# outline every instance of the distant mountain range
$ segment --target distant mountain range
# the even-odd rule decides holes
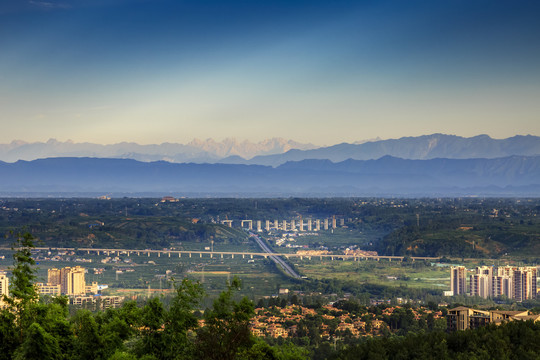
[[[540,136],[516,136],[504,139],[493,139],[485,134],[469,138],[451,135],[434,134],[423,136],[384,140],[376,139],[351,143],[344,143],[326,147],[318,147],[312,144],[305,144],[279,138],[265,140],[257,143],[228,139],[218,142],[212,139],[202,140],[195,139],[187,144],[167,143],[151,145],[142,145],[127,142],[109,145],[87,143],[61,142],[52,139],[46,142],[30,143],[15,141],[9,144],[0,144],[0,160],[8,162],[54,157],[86,157],[131,159],[148,162],[161,160],[177,163],[214,163],[256,165],[278,166],[289,161],[300,161],[310,159],[323,159],[339,162],[349,159],[360,160],[377,159],[387,155],[400,158],[421,160],[439,158],[457,159],[478,158],[497,158],[515,155],[524,156],[540,155]]]
[[[254,165],[222,164],[178,164],[161,161],[155,162],[144,162],[128,159],[73,158],[54,158],[10,163],[0,162],[0,191],[2,196],[48,194],[58,195],[67,194],[81,195],[96,194],[130,194],[138,197],[152,194],[182,196],[301,196],[395,196],[540,196],[540,156],[514,156],[491,159],[448,159],[410,160],[385,156],[376,160],[348,160],[336,163],[329,160],[307,160],[286,163],[277,167]]]
[[[247,159],[257,156],[280,154],[292,149],[306,150],[316,148],[313,144],[303,144],[290,140],[275,138],[264,140],[257,143],[242,141],[232,138],[228,138],[220,142],[211,139],[203,140],[195,139],[186,144],[168,143],[145,145],[129,142],[105,145],[90,143],[75,143],[71,141],[62,142],[52,139],[45,142],[38,142],[30,143],[22,141],[14,141],[8,144],[0,144],[0,161],[13,162],[19,160],[32,160],[53,157],[86,157],[134,159],[141,161],[156,161],[161,160],[180,163],[184,162],[213,163],[230,156],[237,156],[243,159]]]
[[[377,159],[387,155],[407,159],[428,159],[441,158],[456,159],[479,158],[496,158],[517,155],[527,156],[540,155],[540,137],[528,135],[524,136],[516,136],[504,139],[493,139],[487,135],[481,135],[469,138],[451,135],[436,134],[416,137],[404,137],[399,139],[379,140],[352,144],[344,143],[331,146],[305,150],[293,149],[282,154],[260,155],[248,160],[231,157],[221,160],[222,163],[253,164],[275,166],[291,161],[299,161],[307,159],[326,159],[335,162],[340,162],[348,159],[361,160]]]

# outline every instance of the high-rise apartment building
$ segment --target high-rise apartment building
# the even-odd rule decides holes
[[[491,296],[496,297],[500,296],[504,296],[508,298],[512,298],[512,288],[513,290],[512,281],[512,277],[509,275],[503,275],[501,276],[494,276],[492,280],[492,285]]]
[[[85,269],[81,267],[77,266],[72,268],[68,267],[60,269],[53,268],[48,270],[48,285],[52,286],[61,285],[61,294],[72,295],[84,295],[86,283],[85,282]]]
[[[487,298],[491,296],[491,287],[492,277],[484,274],[474,274],[470,276],[470,283],[469,292],[470,296],[477,296]]]
[[[50,268],[52,269],[48,269],[48,279],[47,283],[53,285],[60,285],[61,283],[61,270],[56,268]]]
[[[466,294],[466,268],[463,266],[451,266],[451,290],[454,295],[459,295]]]
[[[495,267],[482,266],[476,268],[475,274],[470,276],[469,289],[468,294],[471,296],[479,296],[485,298],[503,296],[513,299],[519,302],[537,297],[537,273],[538,271],[536,267],[515,267],[507,266],[495,268]],[[466,293],[465,289],[466,283],[464,279],[466,271],[464,267],[460,266],[455,266],[451,268],[451,290],[453,295],[457,295]]]
[[[5,273],[0,273],[0,304],[2,303],[3,299],[3,295],[9,296],[9,280]]]
[[[493,267],[483,266],[476,268],[476,273],[470,276],[470,283],[469,292],[470,296],[479,296],[485,298],[492,296]]]
[[[529,299],[535,299],[537,292],[537,268],[533,267],[521,267],[514,270],[512,275],[513,289],[513,298],[517,301],[521,301]]]
[[[72,268],[66,276],[66,295],[85,295],[85,285],[86,287],[85,278],[85,270],[79,266]]]

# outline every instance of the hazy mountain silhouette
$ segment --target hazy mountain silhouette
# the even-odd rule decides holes
[[[14,141],[8,144],[0,144],[0,160],[10,162],[21,160],[30,160],[53,157],[90,157],[113,158],[124,158],[145,161],[156,161],[163,160],[171,162],[187,162],[212,163],[229,156],[237,156],[243,158],[251,158],[258,155],[280,154],[294,148],[299,149],[311,149],[316,147],[311,144],[303,144],[290,140],[279,138],[268,139],[258,142],[240,141],[231,137],[219,142],[212,139],[203,140],[195,139],[187,144],[169,143],[142,145],[131,142],[125,142],[107,145],[88,143],[77,143],[70,141],[62,142],[52,139],[45,142],[28,143],[23,141]]]
[[[540,137],[528,135],[524,136],[516,136],[505,139],[493,139],[487,135],[481,135],[469,138],[451,135],[436,134],[416,137],[405,137],[398,139],[371,141],[358,144],[350,144],[346,143],[309,150],[290,150],[284,153],[264,156],[257,156],[249,160],[240,160],[236,158],[227,158],[219,161],[223,163],[257,164],[262,165],[277,166],[288,161],[299,161],[307,159],[327,159],[337,163],[348,159],[363,160],[377,159],[387,155],[407,159],[422,159],[445,158],[455,159],[478,158],[496,158],[514,155],[521,155],[525,156],[540,155]]]
[[[540,195],[540,156],[515,156],[492,159],[448,159],[408,160],[386,156],[376,160],[348,160],[336,163],[326,160],[306,160],[298,162],[289,162],[276,168],[257,165],[211,164],[178,164],[161,161],[155,162],[141,162],[129,159],[71,158],[53,158],[11,163],[0,162],[0,188],[3,194],[16,193],[122,193],[227,194],[245,196],[256,194],[271,196],[287,196],[299,194],[319,196],[346,195],[368,196],[385,195],[411,196],[500,195]]]
[[[87,143],[61,142],[52,139],[46,142],[28,143],[20,141],[15,141],[9,144],[0,144],[0,160],[9,162],[52,157],[89,157],[133,159],[146,162],[163,160],[178,163],[192,162],[200,163],[250,164],[277,166],[290,161],[299,161],[307,159],[327,159],[337,163],[348,159],[363,160],[377,159],[387,155],[407,159],[421,159],[444,158],[458,159],[473,158],[495,158],[516,155],[531,156],[540,154],[540,136],[516,136],[505,139],[493,139],[486,135],[481,135],[469,138],[440,134],[422,136],[385,140],[358,141],[352,144],[344,143],[326,147],[317,147],[311,144],[304,144],[279,138],[264,140],[257,143],[232,139],[226,139],[219,142],[212,139],[202,140],[195,139],[187,144],[168,143],[149,145],[142,145],[126,142],[109,145]]]

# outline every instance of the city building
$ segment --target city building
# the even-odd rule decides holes
[[[53,285],[41,283],[36,283],[38,293],[41,295],[44,295],[57,296],[61,295],[61,286],[60,284],[56,285]]]
[[[512,311],[492,310],[488,311],[468,308],[461,306],[459,307],[448,310],[447,319],[447,329],[450,331],[454,331],[470,329],[475,329],[487,325],[491,323],[495,324],[499,324],[503,322],[514,321],[528,321],[526,320],[540,321],[540,315],[529,315],[528,311]]]
[[[0,272],[0,308],[3,308],[4,304],[4,299],[3,301],[4,295],[9,297],[9,279],[4,272]]]
[[[494,297],[504,296],[510,298],[512,297],[512,278],[505,276],[494,276],[492,280],[492,290],[491,295]]]
[[[452,295],[459,295],[466,294],[466,268],[463,266],[451,266],[451,289]]]
[[[482,266],[476,268],[476,273],[470,276],[470,280],[469,293],[470,296],[477,296],[487,298],[492,296],[493,267]]]
[[[479,296],[485,298],[490,298],[504,296],[519,302],[526,300],[537,298],[537,279],[538,271],[537,267],[515,267],[507,266],[495,268],[495,267],[482,266],[476,268],[475,273],[469,277],[469,283],[468,294],[471,296]],[[462,266],[453,266],[451,269],[451,295],[466,294],[466,269]]]
[[[79,266],[74,267],[67,267],[59,269],[55,268],[48,269],[48,280],[47,284],[37,283],[39,294],[58,295],[62,294],[71,296],[78,295],[84,295],[87,293],[97,293],[98,284],[93,282],[91,286],[86,286],[85,277],[85,269]]]
[[[62,293],[68,295],[84,295],[86,283],[85,282],[85,269],[81,267],[77,266],[72,268],[68,267],[61,269],[62,275],[62,283],[61,281],[62,289]]]
[[[92,282],[91,285],[86,285],[85,288],[85,293],[88,294],[98,294],[100,288],[97,282]]]
[[[76,296],[70,297],[70,304],[79,306],[89,308],[93,310],[101,310],[109,308],[115,308],[120,306],[124,300],[124,297],[118,296],[99,296]]]
[[[61,270],[56,268],[51,268],[53,269],[48,269],[48,279],[47,283],[53,285],[60,285],[62,280]]]

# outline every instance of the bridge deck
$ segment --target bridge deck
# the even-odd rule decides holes
[[[140,249],[127,249],[105,248],[73,248],[51,247],[35,247],[34,250],[55,251],[72,251],[110,253],[141,254],[157,254],[161,255],[174,254],[178,255],[203,254],[222,256],[230,255],[231,256],[258,256],[262,257],[275,256],[282,256],[288,258],[293,257],[310,259],[312,258],[349,259],[377,259],[398,260],[402,261],[405,257],[404,256],[368,255],[356,255],[334,254],[322,254],[312,255],[289,253],[274,253],[270,254],[265,252],[242,252],[226,251],[174,250]],[[413,256],[407,258],[414,260],[439,260],[441,257],[417,257]],[[2,250],[11,250],[8,248],[2,248]]]

